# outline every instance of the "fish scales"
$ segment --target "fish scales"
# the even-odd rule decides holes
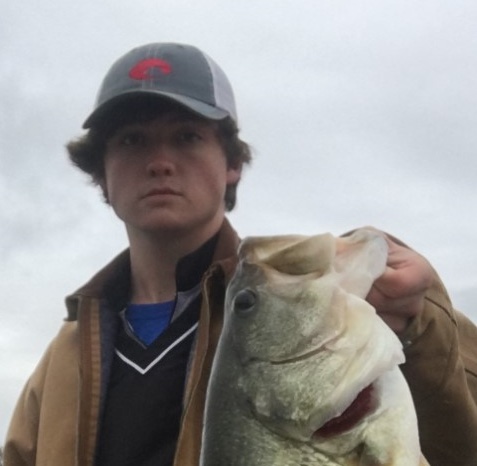
[[[376,278],[386,269],[387,243],[382,234],[362,228],[346,238],[336,238],[332,235],[260,237],[246,239],[239,248],[239,265],[226,291],[224,325],[215,356],[207,392],[200,464],[206,466],[422,466],[428,464],[420,453],[416,417],[409,389],[398,367],[404,360],[401,343],[364,299]]]

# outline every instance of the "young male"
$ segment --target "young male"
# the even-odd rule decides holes
[[[84,124],[87,134],[68,145],[71,160],[98,184],[106,200],[125,225],[130,247],[91,279],[89,283],[67,298],[68,318],[25,387],[13,417],[5,446],[5,466],[87,466],[91,465],[190,466],[198,464],[203,407],[208,374],[221,327],[225,286],[236,265],[236,250],[239,239],[224,215],[233,208],[243,165],[250,161],[250,149],[238,138],[237,118],[232,89],[223,71],[205,54],[193,46],[166,43],[141,46],[121,57],[108,72],[99,91],[96,107]],[[474,465],[477,458],[477,375],[476,327],[453,309],[444,288],[429,263],[421,256],[391,237],[387,271],[376,282],[368,298],[386,322],[402,337],[408,359],[403,368],[416,401],[423,451],[432,465]]]

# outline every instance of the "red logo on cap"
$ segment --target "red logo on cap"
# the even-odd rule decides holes
[[[152,77],[149,72],[152,68],[156,68],[160,70],[163,74],[169,74],[172,70],[171,65],[167,62],[163,60],[155,58],[149,58],[151,59],[146,59],[139,62],[133,67],[129,70],[129,75],[132,79],[139,80],[145,80]]]

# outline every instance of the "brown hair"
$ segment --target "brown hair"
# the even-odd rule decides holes
[[[137,97],[133,100],[124,102],[116,106],[114,112],[112,112],[98,124],[90,129],[83,135],[76,139],[69,142],[66,146],[71,162],[90,176],[94,184],[99,184],[104,178],[104,158],[107,142],[120,127],[133,123],[150,121],[164,113],[178,108],[182,108],[171,102],[160,99],[141,98]],[[251,162],[251,147],[239,138],[239,130],[232,118],[228,117],[216,122],[217,136],[225,155],[228,167],[235,168]],[[226,210],[231,211],[236,203],[237,183],[227,186],[224,199]]]

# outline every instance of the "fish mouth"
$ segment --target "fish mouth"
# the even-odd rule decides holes
[[[299,362],[310,358],[322,352],[325,348],[322,346],[305,353],[300,354],[296,356],[290,357],[285,359],[275,360],[269,361],[273,365],[278,365],[289,364]]]
[[[375,410],[376,404],[373,384],[370,384],[358,393],[356,397],[341,415],[335,417],[329,420],[313,434],[313,438],[318,439],[327,439],[341,434],[352,429],[354,427],[365,417]]]

